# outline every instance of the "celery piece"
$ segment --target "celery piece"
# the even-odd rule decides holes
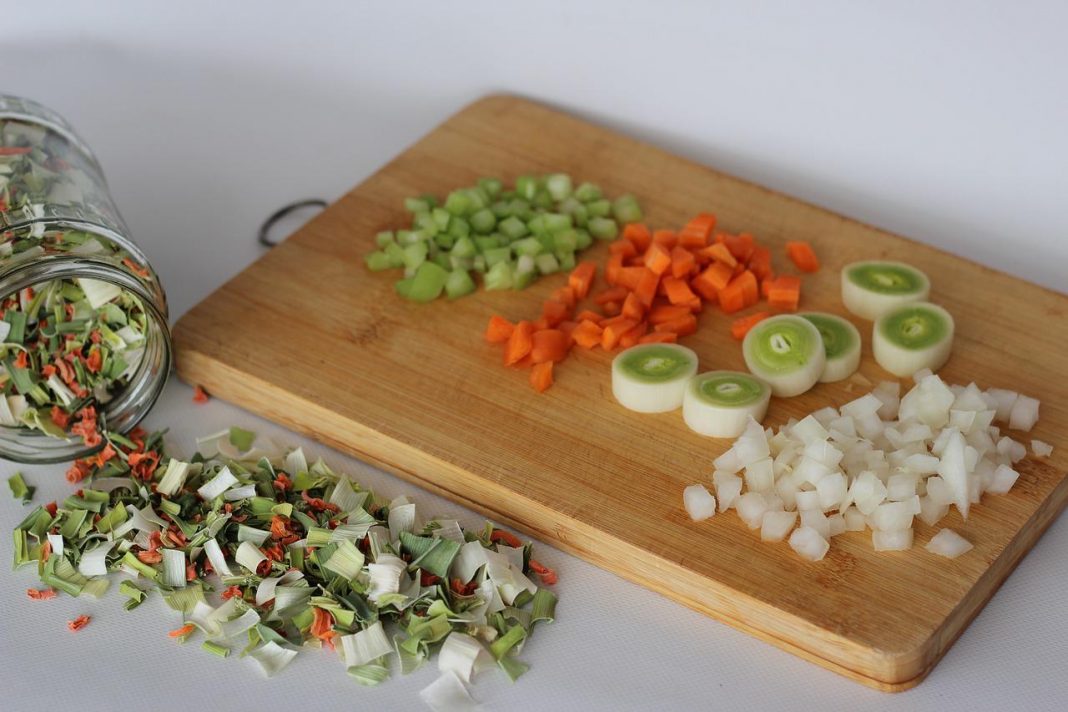
[[[598,217],[596,218],[591,218],[588,224],[588,230],[591,235],[597,239],[608,240],[615,239],[618,234],[618,227],[615,221],[609,218]]]
[[[576,259],[573,252],[557,252],[556,256],[560,264],[560,269],[563,271],[570,271],[574,269],[576,265]]]
[[[616,198],[613,202],[613,215],[618,222],[624,224],[638,222],[643,219],[643,213],[635,197],[630,194],[625,194]]]
[[[524,289],[531,284],[537,279],[538,273],[534,270],[523,272],[515,272],[513,278],[513,284],[512,288],[516,290],[520,290]]]
[[[592,244],[593,238],[587,230],[583,229],[575,229],[576,239],[576,250],[581,251],[587,249]]]
[[[554,202],[550,194],[545,188],[540,189],[531,202],[534,206],[536,208],[546,211],[553,207]]]
[[[478,255],[474,257],[472,269],[479,273],[483,273],[487,270],[487,266],[486,261],[484,255]]]
[[[501,194],[503,187],[502,181],[498,179],[489,177],[479,178],[478,185],[490,198],[495,198]]]
[[[520,255],[516,261],[515,272],[517,275],[523,273],[532,273],[536,270],[533,256],[529,255]]]
[[[7,481],[12,493],[13,497],[22,501],[22,503],[30,503],[35,490],[34,487],[27,485],[21,473],[17,472],[9,477]]]
[[[228,657],[231,651],[229,647],[210,641],[204,641],[201,646],[202,649],[216,656],[224,658]]]
[[[421,242],[404,248],[404,266],[410,268],[418,268],[425,260],[429,251],[426,243]]]
[[[585,227],[588,219],[588,211],[585,205],[572,197],[561,203],[558,207],[559,212],[572,216],[573,224],[579,227]]]
[[[606,218],[610,216],[612,212],[612,203],[606,199],[601,199],[588,203],[586,206],[591,223],[593,218]]]
[[[541,241],[536,238],[528,237],[512,243],[511,248],[519,256],[525,255],[534,256],[544,251]]]
[[[455,217],[449,222],[448,233],[449,235],[456,239],[468,236],[471,232],[471,228],[468,221],[459,217]]]
[[[396,243],[402,247],[406,247],[410,245],[416,244],[422,240],[422,235],[419,231],[407,230],[398,230],[396,234]]]
[[[407,298],[412,284],[414,282],[414,278],[406,278],[397,281],[394,285],[394,289],[398,295]]]
[[[461,257],[456,255],[454,250],[449,256],[449,266],[450,270],[459,270],[470,271],[474,265],[474,257]]]
[[[539,214],[527,222],[527,229],[536,236],[551,234],[545,221],[545,214]]]
[[[478,252],[485,254],[486,251],[500,247],[501,243],[496,236],[475,236],[473,240]]]
[[[576,199],[584,203],[588,203],[600,199],[602,195],[601,189],[596,185],[588,182],[584,182],[576,188],[573,194]]]
[[[528,233],[528,226],[519,218],[513,215],[501,221],[498,225],[500,232],[512,239],[516,239],[522,237]]]
[[[494,215],[498,219],[502,219],[511,215],[508,202],[503,200],[498,200],[491,205],[490,208]]]
[[[473,200],[466,191],[460,190],[452,192],[447,196],[444,207],[450,214],[462,217],[467,215],[472,211],[474,204]]]
[[[434,238],[434,244],[442,250],[450,251],[453,248],[456,238],[448,233],[439,233]]]
[[[554,201],[562,201],[570,197],[573,190],[571,176],[561,173],[551,175],[546,178],[546,188]]]
[[[404,248],[395,242],[387,244],[383,249],[383,251],[390,259],[391,267],[401,267],[404,263]]]
[[[429,211],[431,206],[424,200],[421,198],[408,197],[404,202],[405,208],[408,212],[415,213],[425,212]]]
[[[407,296],[410,300],[418,302],[428,302],[438,298],[442,291],[449,273],[441,266],[433,262],[424,262],[417,270]]]
[[[395,266],[391,257],[386,252],[380,251],[374,251],[365,255],[365,261],[367,268],[374,272],[382,271],[393,268]]]
[[[451,254],[461,258],[472,257],[478,252],[475,244],[469,236],[464,236],[457,239],[452,248]]]
[[[442,208],[433,208],[431,211],[431,215],[439,233],[448,229],[452,216],[448,211]]]
[[[509,204],[510,215],[525,222],[533,218],[535,214],[528,201],[518,198],[514,198]]]
[[[484,208],[470,216],[470,226],[478,233],[490,233],[496,225],[497,219],[493,212],[490,209]]]
[[[448,253],[442,252],[438,252],[430,261],[448,271],[451,271],[452,265]]]
[[[555,251],[561,251],[574,252],[577,248],[578,237],[576,232],[572,228],[554,233],[553,238]]]
[[[537,234],[537,238],[541,244],[544,252],[551,252],[555,250],[555,237],[550,233],[545,233]]]
[[[512,263],[507,261],[500,261],[490,267],[484,278],[484,285],[486,290],[503,290],[512,288],[514,281]]]
[[[437,234],[439,231],[439,225],[430,212],[419,212],[414,215],[413,225],[420,231],[428,235],[428,236]]]
[[[452,300],[476,291],[476,285],[466,270],[461,270],[457,269],[450,272],[445,283],[445,291],[448,299]]]
[[[554,233],[572,228],[573,222],[572,216],[561,213],[547,213],[543,216],[545,225],[547,230]]]
[[[507,247],[499,247],[483,251],[487,267],[492,268],[500,262],[506,262],[510,260],[512,255],[511,248]]]
[[[383,248],[389,244],[394,243],[394,233],[391,231],[382,231],[376,234],[376,244],[379,248]]]
[[[515,191],[518,196],[528,201],[533,200],[537,193],[539,188],[539,181],[535,176],[527,175],[516,178]]]
[[[554,255],[549,253],[542,253],[534,257],[535,265],[539,273],[543,275],[555,273],[560,269],[559,263]]]

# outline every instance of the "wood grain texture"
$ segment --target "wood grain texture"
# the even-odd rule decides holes
[[[1068,297],[728,176],[543,106],[514,97],[490,96],[461,111],[185,315],[174,328],[179,375],[214,394],[377,465],[832,670],[883,690],[904,690],[923,679],[1068,500],[1068,358]],[[954,314],[958,332],[954,355],[942,373],[948,381],[1011,388],[1043,398],[1042,419],[1032,435],[1056,445],[1052,459],[1021,462],[1021,478],[1010,496],[985,498],[965,523],[955,512],[942,522],[975,543],[975,550],[955,561],[936,557],[921,548],[934,531],[918,522],[917,545],[909,552],[875,553],[868,532],[837,536],[825,561],[803,562],[784,544],[765,545],[732,513],[694,524],[682,510],[681,491],[688,483],[709,481],[711,462],[729,443],[690,433],[679,414],[639,415],[626,411],[611,398],[608,354],[579,352],[557,369],[557,384],[541,396],[528,387],[527,372],[502,368],[500,350],[481,341],[484,324],[493,312],[515,319],[533,316],[563,277],[546,278],[524,292],[482,292],[454,303],[410,304],[393,295],[394,274],[370,274],[361,264],[376,232],[403,223],[402,198],[431,191],[440,195],[489,174],[512,180],[519,174],[561,171],[599,183],[609,194],[635,193],[653,226],[677,226],[698,211],[714,211],[727,231],[750,231],[774,251],[777,268],[786,269],[782,246],[787,239],[809,239],[823,259],[824,269],[805,280],[803,308],[839,312],[838,268],[860,258],[905,259],[933,276],[932,298]],[[684,341],[700,355],[702,370],[744,367],[738,344],[729,337],[728,319],[713,309],[700,317],[700,332]],[[850,382],[820,385],[800,398],[771,400],[767,426],[858,397],[863,389]],[[866,340],[861,373],[873,382],[889,377],[870,358],[870,324],[856,321]],[[601,260],[604,244],[586,255]]]

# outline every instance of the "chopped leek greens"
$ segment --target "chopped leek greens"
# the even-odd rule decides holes
[[[24,503],[29,503],[32,499],[35,489],[34,487],[27,485],[21,473],[17,472],[8,478],[8,484],[14,498],[21,500]]]
[[[394,284],[397,293],[414,302],[431,302],[443,293],[451,300],[470,294],[478,288],[470,272],[480,273],[486,290],[523,289],[540,276],[571,268],[576,264],[575,254],[589,247],[595,239],[608,240],[618,237],[621,225],[640,221],[644,215],[635,197],[627,194],[608,201],[597,186],[586,182],[575,188],[569,175],[560,173],[543,176],[524,175],[517,178],[514,189],[507,192],[499,179],[483,178],[474,186],[451,191],[441,206],[433,195],[406,199],[403,206],[412,215],[410,228],[380,232],[375,236],[376,249],[365,256],[366,267],[375,272],[403,268],[405,276]]]
[[[468,681],[473,673],[495,664],[513,680],[527,668],[514,657],[537,623],[554,620],[556,596],[531,582],[541,565],[531,569],[531,549],[489,524],[480,531],[465,531],[455,519],[422,519],[409,497],[381,498],[319,460],[310,464],[301,449],[281,450],[238,427],[198,440],[202,452],[183,460],[167,456],[161,433],[105,434],[114,456],[83,460],[78,473],[81,490],[53,508],[37,507],[14,529],[14,567],[34,565],[43,584],[68,595],[104,595],[113,573],[134,576],[118,584],[125,610],[137,608],[154,588],[184,624],[171,635],[180,642],[197,635],[205,651],[224,658],[235,650],[256,660],[269,677],[281,671],[302,648],[326,646],[339,652],[349,676],[362,685],[376,685],[388,678],[395,658],[403,675],[440,653],[439,665]],[[9,480],[17,497],[29,489],[18,475]],[[251,495],[235,499],[222,495],[246,487]]]

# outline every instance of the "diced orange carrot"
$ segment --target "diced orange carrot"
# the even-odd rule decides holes
[[[620,338],[619,342],[619,346],[623,348],[629,348],[639,343],[640,338],[645,335],[648,329],[648,325],[645,321],[641,321],[632,329],[623,334]]]
[[[530,352],[531,360],[535,365],[547,361],[559,362],[565,358],[570,347],[570,338],[563,331],[556,329],[536,330],[532,335],[532,344]]]
[[[606,316],[612,317],[620,315],[621,310],[621,302],[617,301],[610,301],[601,305],[602,310]]]
[[[652,243],[659,244],[669,249],[677,244],[678,237],[674,231],[663,229],[654,231],[652,238]]]
[[[574,342],[583,348],[588,349],[601,344],[602,328],[595,322],[588,320],[584,320],[579,322],[571,335]]]
[[[500,316],[494,314],[490,319],[484,336],[486,340],[492,343],[501,343],[505,342],[510,338],[515,327],[512,323]]]
[[[671,267],[672,263],[672,259],[669,249],[655,241],[645,253],[643,258],[644,266],[656,274],[661,275]]]
[[[771,287],[775,280],[774,274],[769,276],[761,280],[761,296],[765,298],[765,299],[769,297]]]
[[[786,250],[789,257],[797,267],[799,269],[804,272],[816,272],[819,268],[819,261],[813,249],[809,243],[804,241],[791,241],[786,243]]]
[[[591,321],[596,324],[598,324],[603,320],[604,316],[588,309],[579,312],[574,319],[579,322],[586,321]]]
[[[701,275],[698,275],[690,280],[691,289],[701,297],[705,302],[714,303],[718,302],[718,294],[715,288],[701,280]]]
[[[690,220],[679,234],[679,245],[688,249],[700,248],[707,245],[716,223],[716,216],[708,213],[702,213]]]
[[[572,336],[573,332],[578,325],[576,321],[566,320],[558,324],[556,328],[567,336],[569,341],[569,346],[573,341]]]
[[[752,273],[747,270],[730,281],[727,287],[719,292],[719,302],[722,309],[727,313],[733,313],[756,303],[759,299],[759,286]]]
[[[656,331],[646,334],[639,339],[639,343],[676,343],[678,338],[677,334],[673,332],[654,332]]]
[[[688,277],[696,268],[696,259],[693,253],[683,247],[677,245],[671,251],[671,272],[673,277],[682,279]]]
[[[632,292],[626,298],[622,307],[621,315],[628,318],[640,320],[644,317],[645,308],[636,293]]]
[[[741,341],[752,327],[764,319],[770,316],[770,312],[764,311],[760,311],[750,315],[736,319],[732,322],[731,329],[732,337]]]
[[[726,287],[733,275],[733,270],[731,266],[721,262],[715,262],[701,273],[700,278],[717,293]]]
[[[740,282],[746,307],[751,306],[759,301],[759,284],[755,275],[751,271],[745,270],[734,279],[741,281]]]
[[[646,268],[634,291],[640,302],[647,308],[651,306],[655,297],[660,281],[660,277]]]
[[[642,255],[639,255],[634,257],[628,258],[624,261],[624,267],[644,267],[644,259]]]
[[[542,317],[550,328],[571,316],[571,310],[566,304],[551,298],[543,303]]]
[[[715,243],[699,251],[699,254],[712,260],[722,262],[731,268],[736,266],[737,260],[727,247],[722,243]]]
[[[553,383],[553,361],[546,361],[533,366],[530,377],[530,383],[535,390],[540,393],[548,389]]]
[[[550,298],[566,305],[569,309],[574,307],[579,298],[571,286],[564,286],[553,291]]]
[[[769,287],[768,300],[769,306],[781,311],[796,311],[799,305],[801,282],[799,277],[783,275],[777,278]]]
[[[168,632],[168,637],[177,638],[187,636],[195,630],[195,626],[192,624],[187,624]]]
[[[679,319],[690,315],[691,311],[687,305],[659,305],[650,310],[648,317],[649,322],[654,325]]]
[[[629,223],[623,227],[622,238],[634,244],[635,248],[640,252],[644,252],[649,246],[652,240],[652,235],[649,229],[646,225],[639,223]]]
[[[514,368],[521,369],[529,368],[533,365],[533,361],[531,356],[528,352],[528,354],[515,363],[511,364]]]
[[[551,328],[551,326],[546,318],[543,316],[532,322],[533,330],[536,331]]]
[[[754,241],[753,236],[747,233],[742,233],[738,235],[726,235],[724,239],[724,243],[733,256],[738,260],[744,263],[748,260],[754,247]]]
[[[761,246],[755,246],[748,262],[748,267],[760,281],[771,274],[771,253],[768,248]]]
[[[666,295],[671,303],[676,305],[681,304],[691,303],[695,300],[699,303],[699,299],[690,288],[687,282],[673,277],[666,277],[663,282]]]
[[[617,282],[620,286],[630,290],[635,290],[647,270],[645,266],[633,266],[631,267],[623,267],[619,272]]]
[[[534,332],[534,328],[532,323],[524,320],[519,322],[515,327],[507,343],[504,355],[504,361],[505,365],[516,365],[521,359],[529,354],[533,345],[532,336]]]
[[[654,331],[661,332],[668,332],[676,334],[681,337],[694,333],[697,328],[697,322],[696,317],[691,314],[687,316],[658,324],[654,327]]]
[[[601,291],[592,297],[595,303],[603,305],[609,302],[622,302],[630,292],[625,288],[620,286],[616,286]]]
[[[583,261],[578,264],[570,274],[568,282],[577,300],[585,299],[588,295],[596,274],[596,264],[589,261]]]
[[[616,240],[609,245],[610,254],[615,255],[621,255],[624,259],[636,256],[640,254],[637,246],[629,240]]]
[[[618,274],[623,265],[623,256],[619,254],[612,254],[606,262],[605,269],[605,281],[610,285],[617,284]]]
[[[605,350],[612,350],[618,345],[619,341],[623,334],[637,326],[638,322],[635,320],[618,317],[614,319],[606,320],[603,325],[602,339],[601,344]]]

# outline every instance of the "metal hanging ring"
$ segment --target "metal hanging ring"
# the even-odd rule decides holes
[[[270,241],[269,235],[271,228],[278,222],[293,212],[300,209],[308,207],[317,207],[324,208],[328,205],[327,201],[320,199],[305,199],[283,206],[268,217],[259,229],[258,238],[258,243],[269,248],[277,245],[279,243]]]

